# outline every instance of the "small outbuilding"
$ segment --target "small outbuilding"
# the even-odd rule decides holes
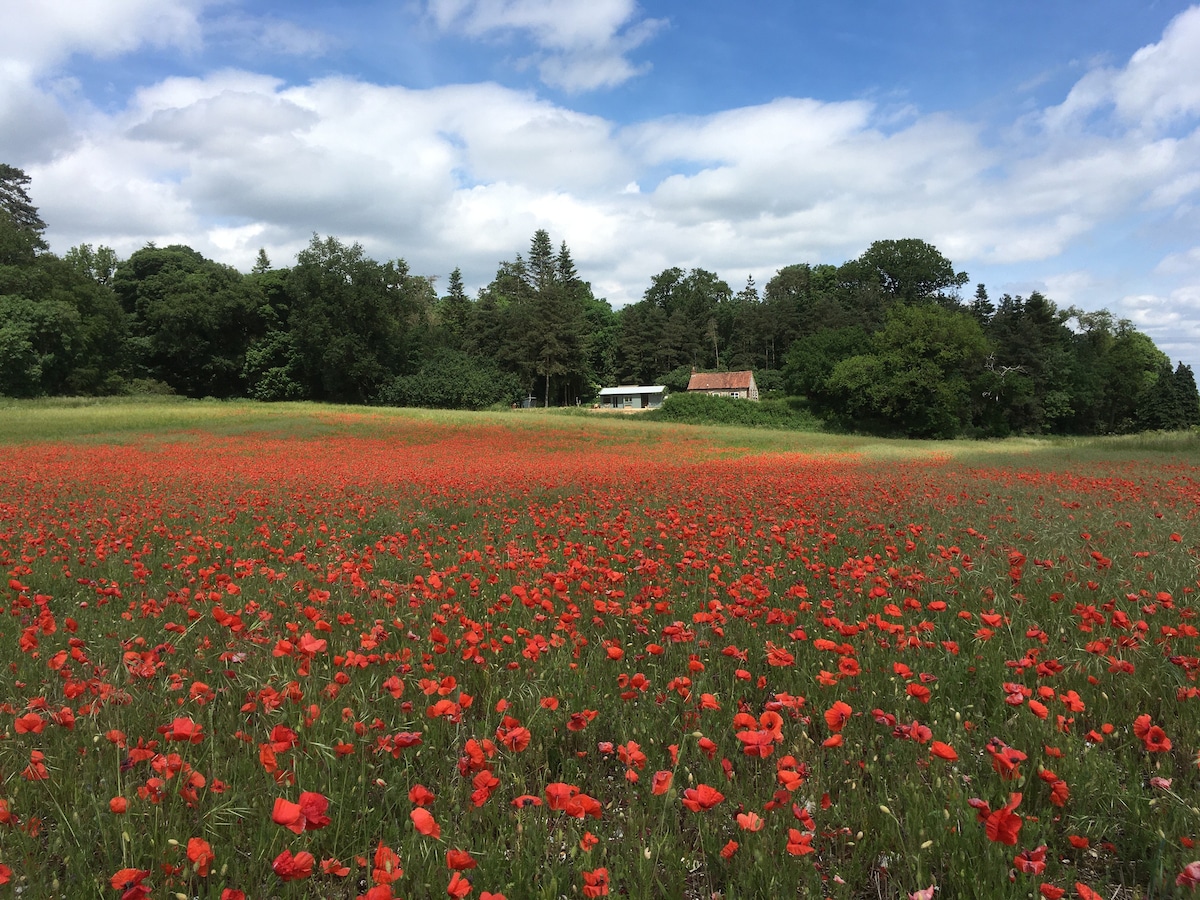
[[[661,385],[649,386],[626,386],[604,388],[599,391],[599,405],[601,409],[615,410],[628,409],[649,409],[661,407],[667,387]]]
[[[745,371],[710,373],[693,373],[686,391],[747,400],[760,401],[759,393],[752,370]]]

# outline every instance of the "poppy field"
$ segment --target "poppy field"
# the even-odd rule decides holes
[[[1188,456],[1146,452],[855,453],[742,446],[687,427],[546,417],[515,426],[521,414],[453,418],[312,411],[313,429],[200,427],[0,444],[0,897],[241,898],[547,897],[1136,898],[1196,896],[1200,871],[1200,471]]]

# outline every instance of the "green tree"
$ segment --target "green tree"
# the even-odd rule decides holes
[[[483,409],[496,404],[509,405],[522,397],[522,384],[514,373],[505,372],[492,362],[472,357],[460,351],[442,347],[431,349],[414,373],[397,377],[381,391],[380,400],[386,405],[463,409]]]
[[[257,297],[237,270],[210,260],[188,246],[174,245],[162,248],[147,245],[118,266],[113,277],[113,287],[131,321],[134,360],[139,376],[161,381],[179,393],[195,397],[206,396],[227,397],[244,395],[245,352],[262,327]]]
[[[23,170],[0,162],[0,265],[11,264],[31,259],[36,253],[46,250],[47,245],[42,235],[46,226],[32,202],[27,189],[31,179]]]
[[[937,306],[896,304],[888,312],[884,327],[871,338],[869,352],[839,361],[827,380],[826,389],[839,400],[843,416],[862,425],[875,426],[912,437],[944,438],[954,436],[970,424],[974,408],[975,387],[990,349],[977,323],[967,315]]]
[[[65,261],[80,274],[102,285],[111,285],[116,270],[119,263],[116,253],[112,248],[102,245],[95,249],[89,244],[85,243],[71,248],[64,257]]]
[[[299,358],[299,378],[308,397],[335,402],[372,403],[384,385],[405,371],[417,346],[413,335],[428,324],[434,300],[431,281],[410,274],[404,260],[382,264],[368,257],[358,242],[348,246],[333,236],[322,239],[314,234],[308,247],[299,253],[289,279],[291,302],[289,321],[294,346]]]
[[[853,325],[842,328],[818,331],[793,342],[784,360],[783,373],[784,385],[789,394],[806,397],[813,411],[819,415],[831,415],[837,411],[840,395],[827,388],[828,377],[842,360],[862,354],[870,349],[870,337],[864,328]]]
[[[874,272],[883,291],[894,299],[904,303],[935,302],[953,308],[959,304],[958,290],[968,282],[968,275],[963,272],[955,272],[952,263],[932,245],[921,239],[877,240],[857,259],[865,271]]]
[[[450,334],[452,346],[461,347],[471,327],[473,308],[472,302],[465,292],[461,271],[457,266],[449,275],[448,292],[440,301],[440,317],[443,327]]]

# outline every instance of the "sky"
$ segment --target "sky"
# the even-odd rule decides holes
[[[377,260],[405,258],[414,274],[437,276],[441,290],[456,266],[473,294],[542,227],[569,246],[580,275],[616,307],[639,300],[654,275],[672,266],[709,269],[739,291],[751,276],[760,288],[784,265],[844,262],[881,239],[920,238],[933,244],[993,298],[1040,290],[1061,307],[1106,308],[1147,334],[1173,359],[1200,369],[1200,5],[1127,0],[755,0],[741,5],[722,0],[345,0],[0,0],[0,161],[25,169],[55,253],[82,243],[111,246],[124,258],[147,243],[187,245],[247,272],[262,247],[275,265],[290,266],[315,233],[360,243]]]

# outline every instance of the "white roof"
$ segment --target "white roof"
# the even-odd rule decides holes
[[[599,396],[620,396],[661,393],[665,392],[666,387],[662,385],[654,386],[627,386],[604,388],[600,390]]]

